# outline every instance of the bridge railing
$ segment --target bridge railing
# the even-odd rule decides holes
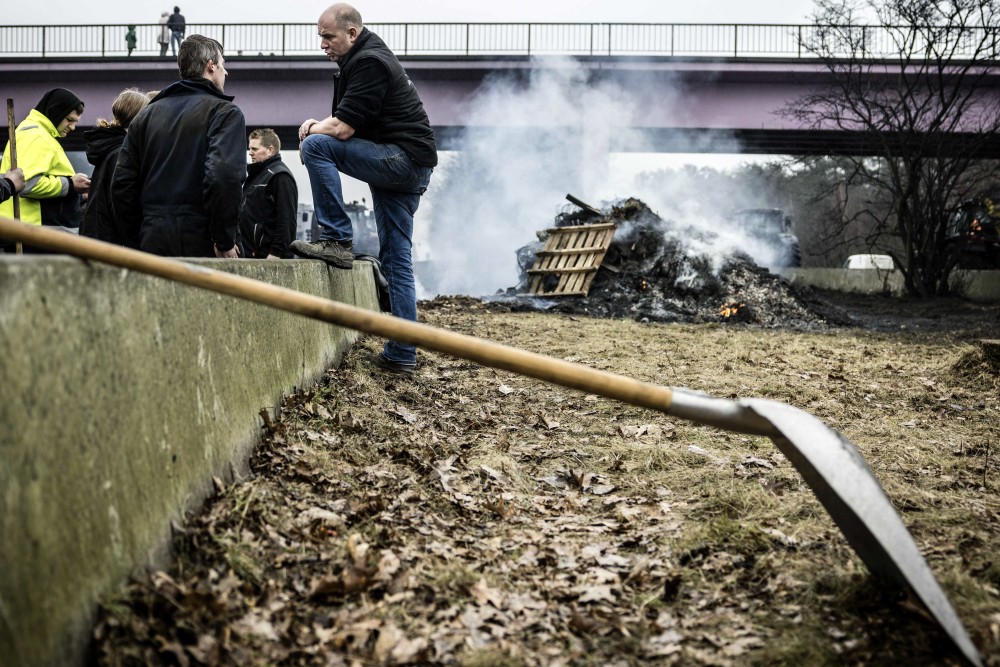
[[[398,56],[519,56],[536,55],[611,56],[744,57],[809,58],[814,56],[805,45],[839,39],[847,55],[847,40],[858,30],[864,39],[866,55],[892,58],[901,28],[890,26],[854,26],[850,28],[809,25],[748,24],[660,24],[502,23],[374,23],[367,26],[382,37]],[[0,26],[0,57],[118,57],[127,55],[125,37],[127,24],[108,25],[72,25]],[[204,34],[223,43],[227,56],[297,56],[320,55],[315,23],[303,24],[187,24],[187,34]],[[132,56],[158,56],[161,24],[136,24],[137,45]],[[960,47],[956,57],[973,56],[971,46],[982,42],[982,28],[968,28],[953,37],[970,45],[970,53],[964,54]]]

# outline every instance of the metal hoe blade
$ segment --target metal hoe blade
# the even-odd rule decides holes
[[[888,577],[911,591],[937,622],[970,665],[982,666],[981,657],[907,529],[871,470],[856,447],[847,439],[810,414],[786,404],[761,399],[725,400],[674,389],[674,402],[668,410],[670,414],[730,430],[768,435],[783,454],[793,463],[870,571],[874,574]]]

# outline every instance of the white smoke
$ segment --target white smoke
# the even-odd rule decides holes
[[[488,295],[518,283],[517,249],[536,240],[536,232],[553,226],[555,215],[566,206],[565,195],[570,193],[598,207],[628,196],[640,198],[662,217],[711,234],[692,234],[692,249],[717,258],[734,250],[749,252],[764,266],[770,250],[752,247],[737,235],[720,234],[720,220],[740,206],[721,206],[718,197],[686,178],[674,183],[659,179],[627,177],[610,168],[614,143],[634,125],[642,125],[644,110],[654,103],[660,116],[683,109],[684,95],[679,86],[637,91],[603,81],[592,82],[589,69],[570,59],[533,62],[523,80],[510,76],[487,81],[470,104],[465,121],[467,127],[456,154],[437,168],[423,207],[429,205],[434,212],[421,211],[421,218],[429,221],[425,242],[429,268],[417,271],[423,298],[437,294]],[[705,199],[715,204],[715,214],[704,214]],[[730,152],[739,152],[735,143],[729,139]],[[714,235],[714,240],[698,241],[694,238]],[[705,146],[706,150],[719,151],[718,146]]]
[[[536,240],[535,231],[552,226],[554,216],[564,204],[568,192],[584,198],[598,196],[608,178],[608,157],[612,135],[633,122],[635,99],[615,84],[588,84],[588,71],[568,58],[534,65],[523,82],[512,78],[496,79],[485,84],[469,107],[466,123],[467,127],[459,152],[447,167],[436,172],[432,193],[434,211],[428,236],[429,254],[434,267],[432,291],[444,294],[487,295],[517,282],[516,249]]]

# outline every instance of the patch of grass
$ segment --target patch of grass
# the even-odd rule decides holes
[[[262,561],[265,557],[258,547],[243,541],[231,534],[227,533],[216,537],[216,541],[223,552],[224,560],[237,576],[241,579],[252,583],[256,586],[260,586],[263,582],[266,563]]]
[[[744,664],[765,667],[798,667],[806,665],[815,666],[841,664],[841,658],[830,645],[830,637],[819,624],[808,627],[799,627],[783,632],[779,640],[765,642],[765,647],[750,652],[743,660]]]
[[[482,574],[471,569],[459,563],[451,563],[438,566],[428,573],[427,577],[435,588],[445,590],[463,597],[467,596],[468,591],[482,578]]]
[[[462,653],[457,658],[459,667],[522,667],[526,664],[523,658],[499,651],[482,649],[480,650],[468,650]]]

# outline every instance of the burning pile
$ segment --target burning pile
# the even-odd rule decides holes
[[[850,322],[847,316],[815,297],[810,289],[796,286],[760,267],[749,256],[734,252],[722,258],[712,255],[712,236],[663,220],[638,199],[627,199],[614,206],[608,215],[598,216],[594,210],[574,211],[557,215],[556,227],[613,221],[617,223],[615,235],[587,296],[569,296],[541,300],[526,294],[527,274],[542,243],[530,244],[517,252],[522,272],[521,284],[498,299],[516,310],[534,310],[659,322],[739,322],[765,326],[812,329]],[[706,251],[693,250],[702,246]]]

